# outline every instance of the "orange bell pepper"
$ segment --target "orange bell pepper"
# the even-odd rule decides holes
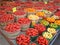
[[[48,21],[52,23],[53,22],[55,22],[55,18],[49,17],[48,16],[47,21]]]
[[[56,20],[55,23],[58,25],[60,25],[60,20]]]
[[[36,15],[41,17],[45,15],[45,13],[43,12],[37,12]]]

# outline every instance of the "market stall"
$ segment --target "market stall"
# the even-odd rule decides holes
[[[58,44],[59,45],[60,43],[59,44],[60,40],[59,42],[60,36],[59,38],[60,34],[60,1],[58,0],[48,0],[50,1],[46,0],[27,0],[29,1],[25,0],[24,1],[20,0],[17,1],[18,0],[16,0],[14,1],[2,1],[0,5],[0,32],[3,37],[4,37],[8,44],[9,43],[11,45],[57,45]],[[1,45],[3,45],[2,43]],[[8,45],[7,43],[6,45]]]

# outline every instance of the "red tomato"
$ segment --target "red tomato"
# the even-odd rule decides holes
[[[38,30],[37,30],[33,28],[29,28],[28,30],[27,28],[26,34],[30,36],[37,36],[38,34]]]
[[[43,32],[47,29],[46,28],[45,26],[40,24],[37,24],[33,27],[38,30],[41,35],[42,33]]]

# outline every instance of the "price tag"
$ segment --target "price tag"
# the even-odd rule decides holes
[[[49,3],[45,1],[44,3],[46,4]]]
[[[17,10],[15,6],[13,9],[12,7],[12,11],[15,12],[17,12],[15,11]]]
[[[32,25],[35,25],[37,23],[34,21],[32,21]]]

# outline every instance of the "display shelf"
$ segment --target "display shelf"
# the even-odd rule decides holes
[[[60,30],[59,32],[58,30],[57,35],[56,33],[53,39],[53,41],[52,39],[49,45],[56,45],[58,43],[54,44],[54,43],[59,35]]]
[[[53,45],[58,45],[56,44],[60,45],[60,34],[59,32],[58,36],[54,42]]]
[[[60,36],[60,31],[56,31],[58,32],[54,35],[54,38],[50,41],[49,45],[56,45],[58,43],[60,44],[58,39],[60,39],[59,34]],[[3,30],[0,30],[0,32],[4,37],[7,42],[5,42],[11,45],[17,45],[16,40],[17,39],[11,40],[9,39],[4,35]],[[55,41],[57,40],[58,42]],[[20,34],[22,34],[21,32]]]
[[[16,43],[16,39],[10,39],[4,34],[4,30],[0,29],[0,45],[19,45]],[[49,40],[48,38],[49,44],[47,45],[59,45],[60,43],[60,31],[58,29],[57,32],[54,36],[53,39]],[[60,8],[56,9],[56,11],[50,16],[52,16],[58,11],[60,11]],[[38,0],[32,0],[33,3],[38,2]],[[20,32],[20,34],[26,34],[24,32]],[[48,0],[42,0],[40,0],[45,2],[46,1],[48,2]],[[1,5],[5,2],[3,0],[3,3],[2,1],[0,5]],[[56,5],[60,7],[60,2],[59,5],[57,3]],[[28,0],[25,0],[22,2],[26,1]],[[30,44],[32,42],[31,40]],[[22,7],[24,7],[23,5]],[[49,26],[48,28],[50,28]],[[16,1],[17,0],[15,0],[15,1]],[[27,7],[28,7],[28,6],[27,5]],[[14,21],[15,21],[15,20],[14,19]],[[43,20],[43,22],[44,22],[44,21]],[[13,30],[13,29],[12,28],[12,30]],[[40,36],[40,35],[39,34],[39,36]],[[34,42],[35,44],[35,41]],[[38,44],[37,43],[37,45],[38,45]]]

